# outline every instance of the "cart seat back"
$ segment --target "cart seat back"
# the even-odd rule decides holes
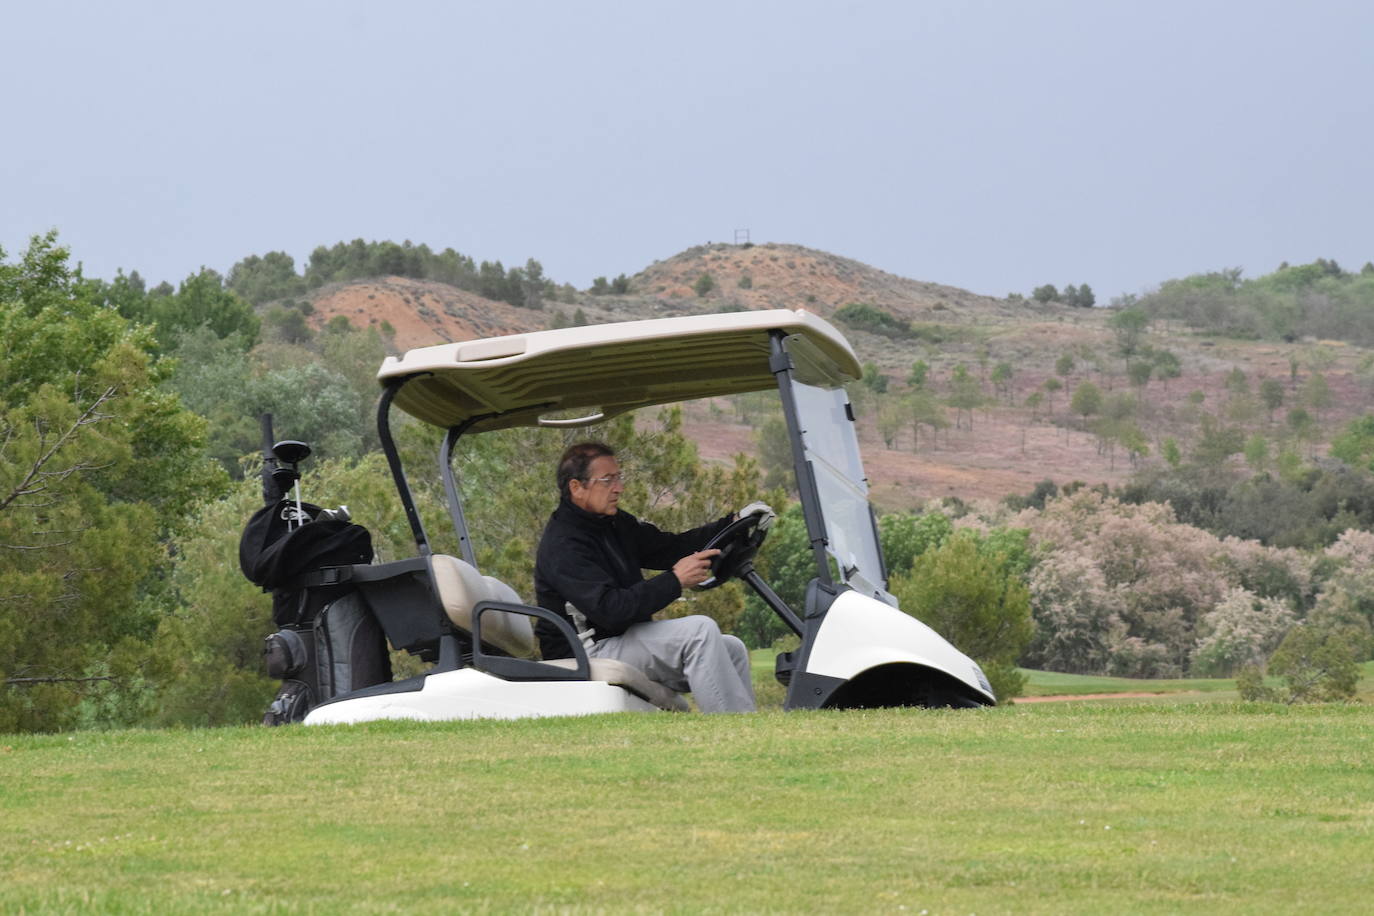
[[[441,605],[454,626],[467,633],[473,632],[473,608],[482,601],[498,601],[519,604],[523,603],[513,588],[496,578],[480,574],[473,566],[458,558],[446,555],[435,555],[431,558],[433,578]],[[482,618],[482,640],[516,658],[537,658],[538,646],[530,618],[523,615],[489,610]]]

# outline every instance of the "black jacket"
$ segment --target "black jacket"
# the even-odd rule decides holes
[[[611,516],[593,514],[579,508],[565,497],[551,516],[538,547],[534,580],[536,604],[567,618],[564,605],[570,603],[585,615],[598,640],[620,635],[633,624],[650,620],[652,616],[681,595],[681,587],[671,568],[681,558],[701,549],[710,538],[729,524],[729,517],[680,534],[666,533],[622,510]],[[544,658],[565,658],[573,653],[555,627],[540,620],[536,627]],[[646,581],[641,569],[666,570]]]

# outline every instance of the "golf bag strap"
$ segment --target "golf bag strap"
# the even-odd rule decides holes
[[[370,565],[358,564],[326,567],[306,573],[292,580],[285,588],[294,590],[321,586],[336,585],[352,582],[374,582],[392,578],[400,574],[428,570],[426,558],[418,557],[406,560]]]

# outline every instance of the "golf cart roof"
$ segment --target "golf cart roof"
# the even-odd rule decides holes
[[[849,343],[831,324],[804,310],[770,310],[635,321],[542,331],[419,348],[385,360],[377,376],[381,384],[413,376],[396,394],[393,405],[423,421],[448,428],[476,418],[472,431],[531,425],[576,426],[646,406],[773,388],[776,383],[770,363],[772,333],[782,333],[799,380],[822,387],[835,387],[861,377],[861,367]],[[553,420],[548,414],[585,410],[584,416]]]

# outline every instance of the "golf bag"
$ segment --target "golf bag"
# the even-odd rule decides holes
[[[240,541],[240,565],[245,576],[273,596],[273,621],[280,629],[265,639],[264,656],[269,676],[284,681],[263,719],[265,726],[300,721],[312,707],[336,695],[393,679],[383,630],[356,588],[331,573],[329,568],[371,563],[373,553],[369,531],[319,507],[283,498],[267,504],[248,521]]]

